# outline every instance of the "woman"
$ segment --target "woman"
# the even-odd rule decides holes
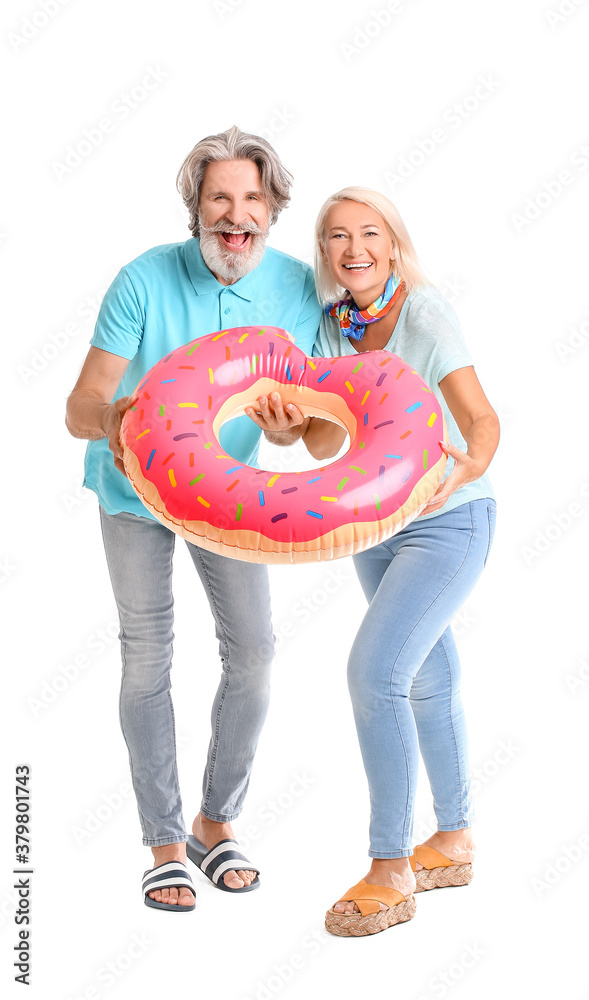
[[[459,692],[460,665],[449,623],[471,591],[486,562],[494,531],[495,501],[485,473],[499,441],[499,422],[477,379],[452,307],[421,273],[412,243],[395,206],[384,196],[366,189],[350,186],[327,200],[316,223],[316,280],[318,295],[328,303],[313,353],[327,357],[377,350],[390,350],[414,367],[438,397],[447,423],[449,442],[440,442],[449,459],[444,479],[423,514],[391,539],[353,557],[369,607],[350,653],[348,676],[358,735],[370,789],[370,872],[326,913],[328,931],[343,936],[371,934],[414,916],[414,892],[438,886],[464,884],[471,880],[474,845],[464,717]],[[340,450],[346,434],[338,425],[316,418],[306,418],[294,405],[283,408],[279,398],[259,400],[259,414],[248,413],[264,429],[276,431],[304,422],[303,439],[313,457],[327,460]],[[438,832],[414,850],[412,836],[419,746],[433,793]]]

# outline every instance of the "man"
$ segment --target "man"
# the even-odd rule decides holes
[[[159,358],[198,335],[245,325],[273,325],[290,330],[300,348],[310,355],[321,317],[310,267],[265,245],[268,231],[289,200],[291,177],[268,142],[234,128],[199,142],[184,161],[176,181],[189,212],[192,236],[187,242],[154,247],[122,269],[105,295],[87,357],[67,405],[66,426],[75,437],[88,439],[84,484],[97,493],[108,567],[119,612],[122,654],[121,723],[129,754],[144,843],[152,848],[155,866],[142,880],[146,905],[178,911],[194,909],[194,891],[186,863],[186,839],[190,857],[220,889],[245,892],[259,885],[258,872],[239,852],[233,838],[231,823],[242,809],[258,738],[267,710],[273,645],[267,567],[222,557],[186,542],[214,615],[223,671],[212,710],[212,733],[204,777],[201,809],[187,838],[178,784],[170,678],[173,632],[172,557],[176,536],[152,517],[134,493],[124,473],[119,438],[120,425],[135,386]],[[220,433],[222,448],[242,463],[255,464],[261,431],[246,415],[227,424]],[[301,435],[301,425],[278,431],[273,440],[286,445]]]

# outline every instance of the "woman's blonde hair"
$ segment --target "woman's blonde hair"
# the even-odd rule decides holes
[[[387,197],[374,190],[358,186],[349,186],[329,197],[320,209],[315,226],[315,281],[318,298],[325,304],[341,299],[345,289],[334,281],[322,251],[325,251],[325,222],[328,211],[335,204],[345,200],[349,200],[368,205],[382,217],[394,245],[394,260],[390,271],[403,280],[408,291],[415,288],[432,284],[420,266],[412,241],[397,209]]]
[[[176,184],[189,213],[189,228],[195,238],[200,233],[198,211],[202,184],[207,167],[211,162],[230,160],[252,160],[257,166],[260,173],[263,191],[267,199],[270,213],[270,225],[274,224],[279,214],[289,204],[292,175],[286,170],[272,146],[262,137],[242,132],[236,125],[224,132],[209,136],[198,142],[184,160],[177,175]]]

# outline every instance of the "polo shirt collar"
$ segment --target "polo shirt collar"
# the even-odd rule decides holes
[[[255,297],[260,279],[260,272],[263,267],[266,255],[262,259],[260,265],[231,285],[226,286],[219,282],[206,265],[203,259],[198,238],[191,237],[184,245],[184,253],[186,265],[191,283],[197,295],[209,293],[214,293],[218,294],[223,291],[230,291],[247,301],[252,301]]]

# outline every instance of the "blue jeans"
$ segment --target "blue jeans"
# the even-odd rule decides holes
[[[127,513],[109,515],[100,508],[101,525],[110,576],[119,613],[123,672],[120,702],[121,725],[129,753],[133,785],[138,805],[144,844],[153,846],[186,841],[176,761],[174,716],[170,690],[173,632],[172,557],[177,536],[157,521]],[[239,815],[248,786],[254,755],[269,702],[270,670],[274,649],[267,568],[217,555],[187,542],[187,547],[208,598],[215,623],[223,671],[212,709],[212,733],[203,781],[202,812],[212,820],[230,822]],[[195,657],[198,661],[198,632],[203,623],[195,622]]]
[[[484,567],[493,538],[496,509],[494,500],[478,499],[422,522],[415,521],[389,540],[355,556],[354,563],[369,606],[350,653],[348,677],[358,735],[369,784],[371,808],[369,856],[377,858],[409,857],[413,850],[413,817],[419,750],[423,757],[433,797],[438,829],[447,831],[470,827],[472,820],[465,725],[460,693],[460,664],[449,622],[466,599]]]

